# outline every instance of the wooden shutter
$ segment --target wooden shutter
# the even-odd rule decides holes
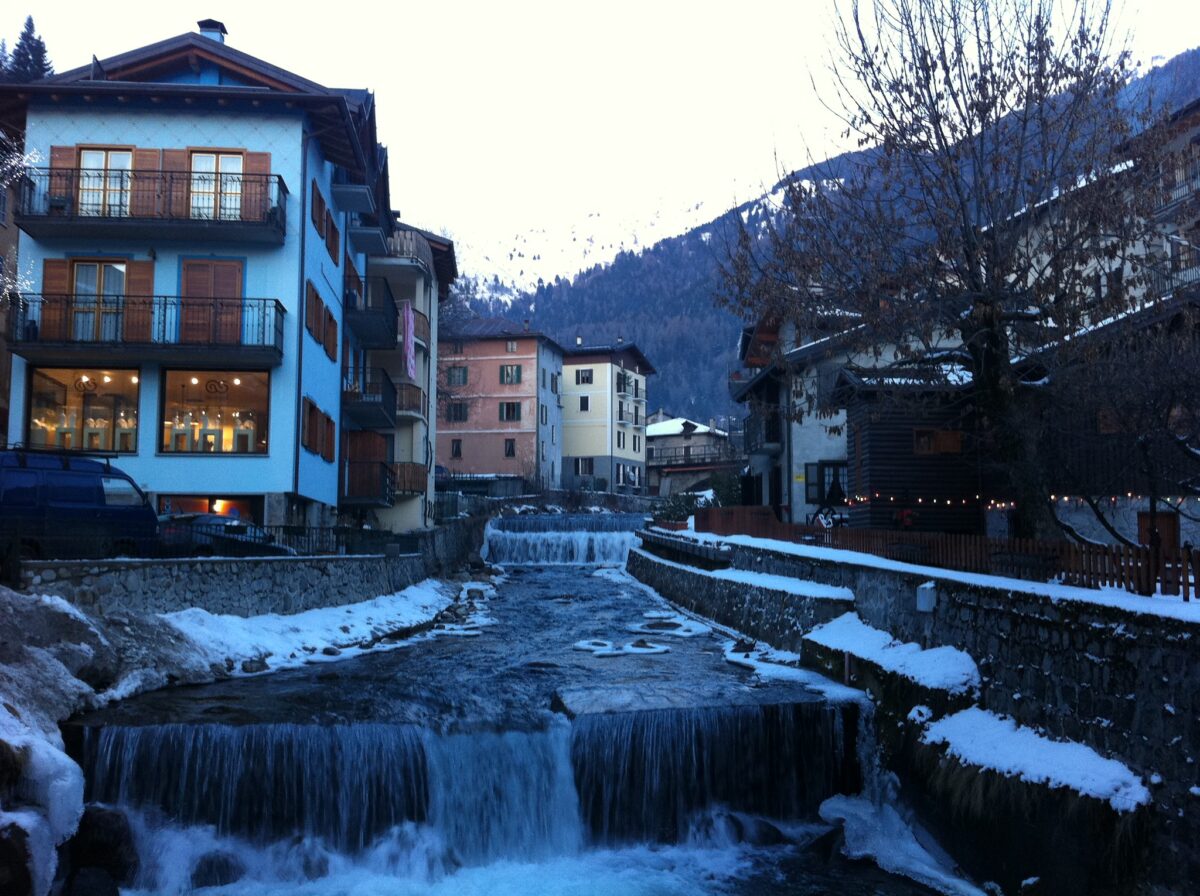
[[[242,219],[250,221],[265,221],[272,207],[270,183],[271,155],[266,152],[245,152],[243,160],[242,208]]]
[[[226,262],[212,263],[214,308],[216,319],[216,341],[221,344],[240,344],[242,340],[242,266],[240,262]]]
[[[51,146],[50,153],[49,209],[50,215],[68,215],[73,213],[75,204],[78,200],[76,184],[77,150],[75,146]]]
[[[315,335],[317,307],[318,300],[315,289],[311,281],[307,281],[305,293],[305,326],[310,335]]]
[[[336,434],[336,428],[333,419],[327,415],[323,415],[324,421],[324,440],[322,448],[322,458],[328,462],[333,462],[335,458]]]
[[[324,238],[326,234],[325,228],[327,217],[327,213],[325,201],[314,178],[311,184],[311,189],[312,195],[310,205],[310,212],[313,225],[319,234]]]
[[[132,160],[133,172],[130,201],[130,216],[135,217],[157,217],[160,213],[159,197],[160,193],[160,151],[156,149],[134,149]]]
[[[325,310],[325,318],[323,340],[325,352],[330,359],[336,363],[338,348],[338,324],[331,311],[327,307]]]
[[[71,298],[71,262],[66,259],[45,259],[43,263],[42,293],[43,301],[39,333],[39,340],[53,342],[66,340]]]
[[[151,343],[154,304],[153,295],[154,262],[149,261],[128,261],[126,265],[126,293],[124,301],[122,331],[124,341],[128,343]]]
[[[189,218],[190,176],[190,164],[188,150],[176,149],[163,149],[162,154],[162,164],[163,178],[162,191],[165,198],[163,204],[171,218]]]

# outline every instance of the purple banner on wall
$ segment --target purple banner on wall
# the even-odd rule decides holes
[[[404,345],[407,369],[407,375],[411,381],[416,379],[415,347],[415,338],[414,334],[415,320],[411,302],[404,302]]]

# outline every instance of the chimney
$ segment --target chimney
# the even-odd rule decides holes
[[[575,338],[575,343],[577,347],[581,347],[583,343],[582,336],[578,333]]]
[[[618,345],[620,345],[624,343],[624,341],[623,336],[619,335],[618,334],[616,341]]]
[[[524,319],[523,324],[525,333],[528,332],[530,327],[530,323],[529,319]]]
[[[225,38],[228,33],[226,28],[222,22],[214,19],[205,19],[197,22],[198,29],[201,35],[222,44],[225,44]]]

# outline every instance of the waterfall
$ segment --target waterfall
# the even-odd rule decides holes
[[[83,765],[89,784],[89,800],[159,810],[180,824],[213,824],[221,835],[236,835],[259,843],[295,835],[319,838],[342,852],[363,850],[382,832],[405,821],[423,821],[427,815],[426,764],[421,730],[411,726],[376,724],[329,726],[287,724],[234,726],[169,724],[143,727],[110,727],[85,731]]]
[[[854,741],[857,707],[814,702],[780,705],[758,705],[581,715],[574,723],[572,755],[581,810],[592,840],[602,844],[646,841],[677,842],[683,838],[695,813],[712,806],[784,819],[809,816],[824,799],[838,792],[853,792],[859,786]]]
[[[646,523],[642,514],[567,514],[502,517],[492,520],[486,530],[484,552],[485,559],[498,564],[543,565],[623,564],[631,547],[635,544],[634,532]]]

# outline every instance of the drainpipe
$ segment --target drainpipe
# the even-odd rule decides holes
[[[306,241],[307,227],[305,223],[308,206],[307,189],[308,185],[307,168],[307,150],[310,138],[306,128],[302,136],[302,148],[299,222],[299,254],[298,293],[299,297],[297,320],[297,385],[295,399],[294,454],[293,463],[293,493],[298,496],[299,492],[299,471],[302,419],[303,381],[304,323],[306,318],[307,291],[305,287],[306,259]]]

